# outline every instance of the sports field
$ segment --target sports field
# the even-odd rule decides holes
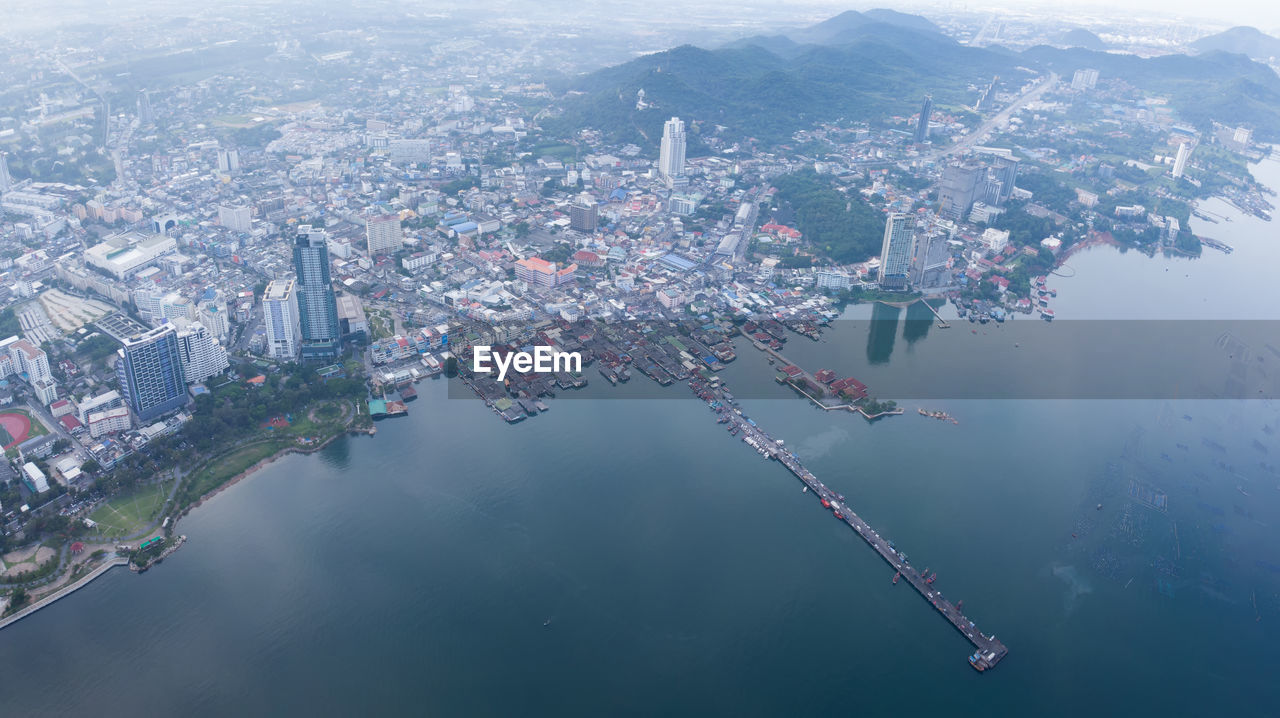
[[[6,450],[30,438],[31,424],[30,418],[24,414],[13,412],[0,413],[0,444]]]
[[[135,493],[115,498],[94,510],[90,518],[98,524],[98,529],[104,536],[121,537],[129,535],[145,528],[154,518],[156,513],[161,506],[167,494],[170,484],[166,483],[141,489]]]

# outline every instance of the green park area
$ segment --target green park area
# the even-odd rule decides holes
[[[219,487],[256,464],[293,445],[294,441],[290,438],[282,437],[250,444],[213,458],[185,479],[181,488],[178,501],[183,506],[196,502],[205,494]]]
[[[157,517],[171,486],[171,482],[165,482],[160,484],[143,487],[133,492],[113,498],[98,508],[90,515],[90,519],[98,524],[97,528],[105,538],[122,538],[142,530]]]

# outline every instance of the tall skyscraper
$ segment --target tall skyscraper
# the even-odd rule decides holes
[[[370,257],[394,253],[403,248],[403,231],[398,215],[385,215],[369,218],[366,225],[367,250]]]
[[[137,102],[137,114],[140,125],[148,125],[153,124],[155,119],[149,96],[149,91],[143,90],[138,93]]]
[[[684,122],[677,117],[673,117],[664,124],[663,136],[661,142],[658,172],[669,188],[687,182],[684,173],[686,150],[686,136]]]
[[[267,337],[267,346],[268,354],[271,358],[287,361],[295,361],[300,353],[301,334],[298,303],[293,280],[274,280],[268,284],[263,299],[263,308]]]
[[[184,405],[186,401],[186,388],[176,329],[168,323],[126,339],[118,353],[116,364],[117,378],[130,406],[141,422],[147,422]]]
[[[908,214],[892,213],[887,219],[883,240],[879,278],[881,287],[885,289],[905,289],[909,282],[914,246],[914,217]]]
[[[12,189],[14,183],[7,164],[7,153],[0,151],[0,193],[6,192]]]
[[[942,227],[934,227],[917,237],[912,266],[912,285],[916,288],[942,286],[946,281],[946,269],[950,254],[949,240],[953,237],[951,231]]]
[[[998,183],[998,191],[989,194],[988,203],[1000,205],[1009,200],[1014,189],[1020,162],[1018,158],[1011,155],[997,155],[993,160],[988,173],[990,177],[994,177]]]
[[[1190,146],[1185,142],[1179,144],[1172,171],[1172,178],[1177,179],[1183,176],[1188,158],[1191,152]]]
[[[962,164],[948,166],[943,171],[939,195],[939,214],[948,219],[959,220],[966,216],[982,185],[981,181],[985,174],[984,167],[975,163],[967,162]]]
[[[301,225],[294,243],[294,262],[296,274],[296,285],[302,341],[301,353],[303,359],[333,359],[338,355],[341,335],[337,312],[335,295],[332,285],[327,239],[323,230],[314,229],[309,225]]]
[[[926,95],[917,122],[914,135],[914,139],[915,143],[920,144],[928,140],[929,136],[929,123],[932,112],[933,103],[931,95]]]
[[[186,382],[192,384],[199,383],[224,372],[229,368],[227,352],[218,342],[215,336],[199,322],[194,322],[184,329],[178,331],[177,336],[181,364]]]

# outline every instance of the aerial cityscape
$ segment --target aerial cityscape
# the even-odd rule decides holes
[[[0,705],[11,715],[138,714],[715,714],[1268,715],[1280,699],[1273,648],[1280,631],[1280,329],[1275,214],[1280,176],[1280,13],[1246,4],[982,5],[551,3],[53,2],[13,0],[0,27],[0,565],[0,672],[11,677]]]

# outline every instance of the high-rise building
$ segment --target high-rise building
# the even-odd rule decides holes
[[[57,400],[57,386],[53,379],[47,355],[44,351],[27,340],[14,336],[0,342],[0,376],[19,375],[27,381],[40,402],[47,406]]]
[[[338,357],[341,335],[331,277],[327,240],[323,230],[313,228],[309,225],[301,225],[294,243],[294,262],[296,274],[296,286],[302,342],[301,351],[302,359],[330,359]]]
[[[1005,155],[1001,154],[994,157],[988,171],[988,183],[997,188],[988,192],[987,203],[1001,206],[1010,199],[1015,186],[1020,160],[1012,155]]]
[[[952,237],[951,230],[941,227],[934,227],[924,233],[917,239],[912,268],[912,283],[916,288],[941,286],[946,283],[945,272],[950,255],[949,241]]]
[[[301,334],[298,301],[293,280],[274,280],[268,284],[263,299],[263,310],[267,335],[267,346],[268,354],[271,358],[288,361],[295,361],[300,353]]]
[[[596,230],[598,218],[598,210],[596,202],[588,197],[573,203],[570,208],[570,227],[575,230],[586,233],[592,233]]]
[[[660,154],[658,170],[661,177],[669,188],[687,183],[684,173],[686,150],[686,135],[684,122],[677,117],[673,117],[665,123],[660,149]]]
[[[218,216],[219,224],[235,232],[249,232],[251,228],[251,208],[247,206],[234,206],[218,205]]]
[[[31,385],[34,393],[42,405],[47,406],[58,400],[57,391],[57,385],[51,380],[42,379],[33,381]]]
[[[1080,90],[1093,89],[1096,85],[1099,75],[1098,69],[1081,69],[1074,72],[1071,87],[1072,90]]]
[[[928,140],[929,136],[929,123],[932,112],[933,103],[931,95],[926,95],[916,125],[914,137],[915,143],[920,144]]]
[[[176,328],[171,324],[164,324],[156,328],[126,339],[117,353],[116,370],[118,380],[130,407],[141,422],[148,422],[185,404],[186,388]]]
[[[6,345],[13,372],[26,375],[27,381],[33,383],[39,380],[52,380],[52,374],[46,352],[25,339],[19,339]]]
[[[202,324],[220,341],[224,340],[229,336],[230,328],[230,319],[226,304],[220,293],[215,291],[201,299],[199,304],[198,321]]]
[[[0,151],[0,193],[6,192],[12,189],[14,183],[7,164],[7,153]]]
[[[150,99],[148,90],[143,90],[138,93],[137,102],[137,115],[140,124],[144,126],[154,124],[155,118]]]
[[[1182,142],[1179,146],[1175,159],[1172,171],[1172,177],[1175,179],[1182,177],[1185,171],[1187,161],[1191,152],[1190,146],[1186,142]]]
[[[958,221],[965,216],[975,200],[982,185],[981,181],[985,175],[985,167],[972,162],[945,167],[943,172],[939,196],[939,214],[945,218]]]
[[[914,217],[908,214],[893,213],[887,218],[880,260],[879,281],[882,288],[889,289],[904,289],[908,286],[914,246]]]
[[[239,171],[240,167],[240,162],[238,150],[234,148],[218,148],[217,153],[218,171],[224,174],[231,174]]]
[[[199,383],[224,372],[229,368],[227,352],[218,342],[215,336],[198,321],[177,333],[181,365],[186,382],[190,384]]]
[[[369,218],[366,225],[367,250],[370,257],[379,255],[392,254],[403,248],[403,232],[398,215],[383,215]]]

